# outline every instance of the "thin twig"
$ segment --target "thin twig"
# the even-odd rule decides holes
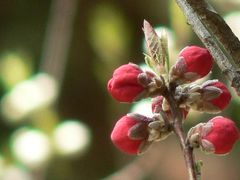
[[[175,0],[183,12],[186,17],[188,22],[192,27],[195,32],[203,43],[209,50],[221,70],[227,77],[230,81],[232,85],[240,95],[240,92],[240,42],[238,39],[233,33],[229,27],[218,13],[204,0]]]
[[[48,73],[53,76],[58,83],[59,87],[61,87],[64,75],[66,65],[68,57],[69,47],[70,49],[70,43],[72,39],[74,22],[76,16],[78,5],[79,0],[53,0],[50,11],[49,20],[47,25],[46,34],[43,45],[42,55],[41,59],[40,70],[41,71]]]
[[[170,86],[169,90],[165,95],[165,97],[170,105],[173,116],[174,123],[173,125],[173,129],[175,133],[179,139],[182,150],[184,155],[185,163],[187,167],[189,178],[189,180],[197,180],[199,175],[197,171],[196,164],[193,152],[193,148],[190,146],[189,145],[188,141],[186,141],[186,136],[184,132],[182,123],[183,119],[183,114],[180,109],[175,99],[173,94],[175,91],[175,85],[170,84]]]

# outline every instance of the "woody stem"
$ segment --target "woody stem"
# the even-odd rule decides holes
[[[168,101],[172,111],[174,123],[173,126],[174,133],[176,134],[179,139],[181,148],[183,152],[186,166],[188,171],[189,179],[190,180],[195,180],[199,179],[199,175],[200,176],[197,171],[196,164],[193,152],[193,148],[190,146],[188,141],[186,141],[186,136],[184,132],[182,123],[183,119],[183,114],[178,106],[173,94],[174,90],[174,89],[169,88],[171,89],[166,93],[165,97]]]

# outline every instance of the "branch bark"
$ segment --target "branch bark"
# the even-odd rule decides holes
[[[226,76],[236,90],[239,95],[240,93],[240,69],[239,71],[240,65],[240,42],[220,15],[204,0],[176,0],[177,4],[181,9],[186,17],[188,22],[192,27],[195,32],[202,42],[209,50],[221,70]]]

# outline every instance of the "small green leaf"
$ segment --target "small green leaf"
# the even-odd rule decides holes
[[[164,62],[166,62],[165,65],[165,69],[168,75],[169,72],[170,66],[169,58],[168,45],[168,41],[167,32],[164,30],[162,30],[160,36],[160,59],[163,59]]]
[[[159,75],[160,75],[159,70],[158,72],[157,66],[150,56],[149,55],[144,53],[145,58],[145,62],[153,71]]]
[[[166,32],[161,33],[161,36],[159,37],[151,25],[145,20],[144,19],[143,31],[144,31],[149,57],[151,57],[146,60],[148,61],[147,64],[149,64],[152,69],[158,74],[168,74],[169,72],[169,62],[168,45],[167,36]]]

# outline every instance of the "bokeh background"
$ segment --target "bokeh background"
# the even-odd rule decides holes
[[[162,0],[136,1],[87,0],[1,0],[0,5],[0,150],[0,180],[95,180],[99,179],[116,180],[187,180],[186,170],[178,141],[174,135],[170,136],[167,140],[153,145],[144,155],[136,157],[123,154],[113,146],[110,140],[110,134],[116,120],[128,112],[137,112],[151,116],[149,99],[131,105],[118,103],[110,97],[106,89],[106,85],[116,67],[129,61],[142,65],[144,61],[143,53],[145,48],[142,29],[143,20],[147,19],[156,29],[164,29],[168,32],[169,40],[169,49],[172,65],[176,59],[178,53],[183,47],[193,44],[202,45],[199,40],[187,24],[185,19],[173,0],[166,1]],[[203,160],[203,179],[236,180],[240,179],[240,147],[239,142],[228,156],[205,155],[196,149],[196,158]],[[211,0],[212,5],[224,17],[238,37],[240,37],[240,0]],[[233,92],[233,99],[230,107],[221,114],[235,120],[240,127],[240,114],[239,110],[240,100]],[[206,121],[213,116],[191,111],[185,123],[186,129],[200,122]],[[228,83],[216,66],[207,78],[218,78],[222,81]]]

